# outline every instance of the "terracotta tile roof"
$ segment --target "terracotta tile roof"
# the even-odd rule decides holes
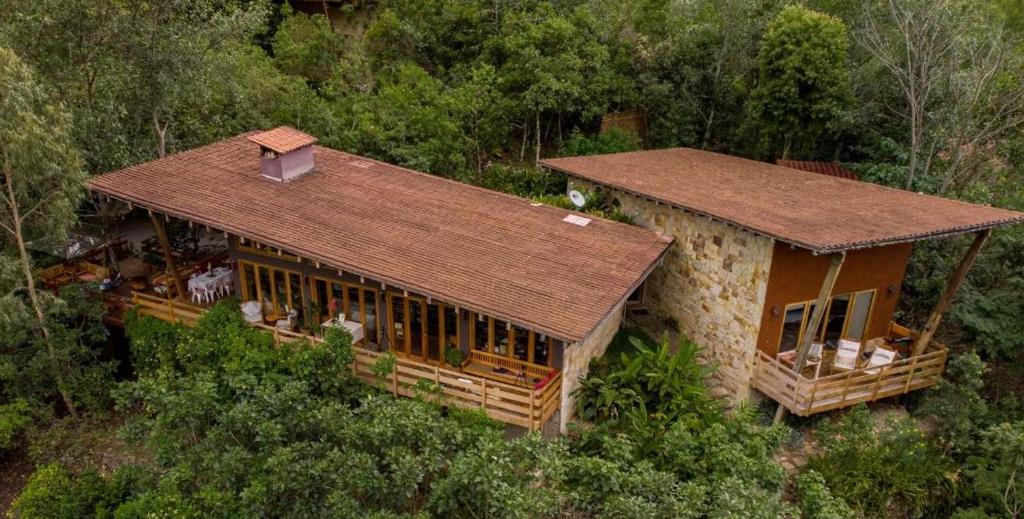
[[[249,140],[272,150],[278,153],[287,153],[318,142],[317,138],[295,129],[287,126],[281,126],[270,130],[256,133],[249,136]]]
[[[854,180],[859,180],[858,174],[844,167],[839,162],[813,161],[803,161],[776,159],[777,165],[794,169]]]
[[[821,253],[826,253],[968,232],[1024,220],[1023,213],[920,194],[857,181],[810,173],[747,159],[691,149],[678,148],[593,156],[547,159],[541,163],[552,169],[711,217],[757,233]]]
[[[315,172],[283,185],[261,178],[258,146],[245,135],[96,177],[89,182],[91,189],[135,204],[289,250],[334,269],[340,269],[522,325],[567,341],[582,340],[647,275],[670,245],[671,239],[638,227],[596,218],[584,227],[562,221],[568,211],[318,146],[314,147]]]

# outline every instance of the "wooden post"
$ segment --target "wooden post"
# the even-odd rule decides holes
[[[171,299],[167,299],[168,313],[170,318],[170,322],[174,323],[176,320],[175,318],[175,314],[173,304]]]
[[[794,370],[797,376],[797,382],[799,382],[814,336],[820,325],[824,315],[836,281],[845,258],[845,252],[831,255],[831,261],[820,289],[811,318],[803,334],[803,338],[798,346],[794,361]],[[785,415],[785,408],[780,402],[773,421],[778,424]]]
[[[186,298],[186,291],[180,278],[175,264],[172,255],[170,246],[163,223],[152,211],[150,215],[158,241],[162,249],[167,268],[167,272],[173,281],[179,298]]]
[[[393,369],[392,376],[393,392],[394,396],[398,396],[398,387],[399,383],[398,376],[398,370],[397,359]]]
[[[974,241],[962,259],[958,267],[948,283],[945,290],[938,300],[916,342],[912,352],[913,356],[921,355],[925,351],[933,336],[941,320],[943,314],[954,298],[955,294],[981,249],[991,234],[991,228],[976,232]]]
[[[529,392],[530,397],[529,402],[529,422],[530,424],[529,431],[532,432],[536,430],[535,423],[535,391],[531,388]]]
[[[487,383],[487,379],[482,379],[481,402],[481,408],[486,410],[486,405]]]

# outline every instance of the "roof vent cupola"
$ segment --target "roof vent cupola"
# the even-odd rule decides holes
[[[287,182],[310,172],[314,169],[313,144],[317,142],[317,138],[287,126],[282,126],[248,136],[249,140],[259,145],[261,161],[261,173],[264,177],[279,182]]]

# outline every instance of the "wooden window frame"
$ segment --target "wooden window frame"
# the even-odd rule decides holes
[[[238,260],[238,266],[239,272],[244,274],[245,265],[252,266],[257,295],[256,299],[262,307],[263,301],[264,288],[269,288],[271,297],[270,300],[275,313],[282,315],[283,307],[278,300],[276,286],[275,271],[279,271],[283,274],[285,282],[285,296],[290,307],[293,298],[289,276],[294,275],[298,276],[300,290],[304,283],[304,275],[299,271],[247,260]],[[268,274],[269,287],[263,287],[259,278],[261,268],[267,270]],[[249,300],[248,288],[243,277],[241,281],[243,293],[243,297]],[[299,297],[305,302],[305,297]]]
[[[840,339],[846,339],[851,314],[857,297],[861,295],[870,293],[872,297],[865,323],[864,335],[866,334],[875,310],[878,289],[873,288],[865,290],[846,292],[830,296],[826,304],[827,306],[821,322],[819,332],[824,339],[824,326],[828,321],[831,314],[831,307],[834,298],[846,295],[850,296],[850,298],[844,318],[843,328],[840,334]],[[802,342],[807,329],[808,320],[811,314],[810,308],[817,300],[808,300],[786,304],[782,313],[783,319],[775,344],[777,356],[781,347],[781,338],[784,330],[785,320],[785,315],[792,307],[803,306],[803,313],[797,341],[798,346]]]
[[[235,242],[236,249],[242,252],[257,255],[279,258],[296,262],[301,262],[301,258],[297,254],[290,253],[276,247],[265,245],[255,240],[250,240],[240,237],[236,237]],[[251,243],[248,244],[244,243],[247,241]]]

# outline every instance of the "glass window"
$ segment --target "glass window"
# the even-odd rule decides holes
[[[508,323],[500,320],[494,319],[494,338],[495,342],[493,352],[498,355],[507,356],[509,353],[509,334]]]
[[[513,353],[514,357],[522,361],[528,361],[529,351],[528,352],[530,331],[517,327],[513,327],[514,336]]]
[[[546,367],[551,359],[551,338],[544,335],[537,335],[536,340],[533,345],[533,363]]]
[[[400,296],[393,295],[389,296],[391,304],[391,316],[393,321],[394,339],[391,347],[393,351],[404,351],[405,345],[405,332],[404,323],[405,319],[403,298]]]
[[[279,315],[283,316],[288,312],[285,308],[289,301],[287,294],[288,286],[285,278],[285,274],[282,270],[273,269],[272,271],[274,287],[276,310]]]
[[[249,300],[255,300],[258,298],[257,285],[255,270],[255,266],[248,263],[240,263],[242,270],[242,288],[244,293],[243,297]]]
[[[356,322],[361,322],[362,316],[362,307],[359,288],[355,287],[347,287],[349,307],[347,310],[346,320]]]
[[[376,290],[365,289],[363,292],[363,308],[366,314],[366,329],[364,333],[368,341],[375,343],[377,342],[377,322],[376,299]]]
[[[304,303],[303,299],[301,275],[295,272],[287,273],[289,286],[290,300],[290,307],[298,312],[298,319],[301,321],[304,317]]]
[[[453,347],[458,348],[458,318],[456,310],[452,307],[446,305],[444,309],[445,333],[447,334],[445,345],[446,348],[450,346]]]
[[[489,319],[473,313],[474,339],[473,348],[484,351],[488,351],[489,337]]]
[[[271,289],[271,284],[270,271],[265,267],[255,266],[257,273],[257,277],[263,300],[261,304],[264,306],[264,313],[271,313],[275,311],[275,307],[273,303],[273,295]]]
[[[859,341],[863,339],[864,334],[868,318],[873,301],[874,291],[871,291],[857,293],[854,300],[846,332],[846,337],[855,340]]]
[[[779,353],[790,351],[796,349],[799,339],[801,330],[803,323],[806,304],[801,303],[794,305],[790,305],[786,307],[785,317],[783,323],[782,331],[779,349]]]
[[[828,311],[827,320],[824,325],[824,342],[833,347],[837,345],[843,331],[846,321],[847,313],[849,309],[851,296],[850,294],[842,294],[832,298]]]

